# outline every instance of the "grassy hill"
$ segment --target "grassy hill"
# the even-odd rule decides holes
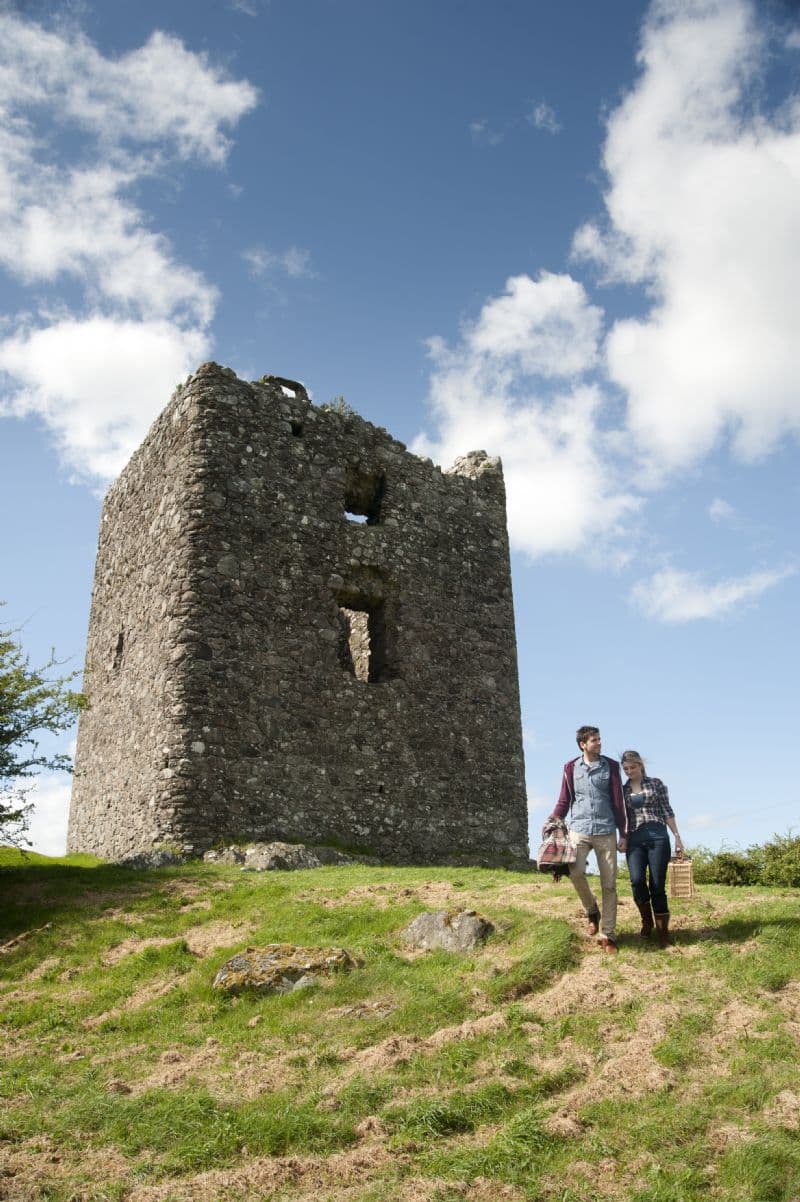
[[[583,935],[573,891],[537,876],[478,869],[393,869],[362,866],[259,875],[202,864],[139,873],[103,866],[87,858],[53,859],[0,852],[0,1036],[1,1040],[0,1199],[147,1202],[285,1199],[289,1202],[442,1202],[529,1199],[668,1202],[800,1200],[800,899],[795,891],[704,886],[694,901],[674,903],[675,947],[663,953],[635,938],[639,918],[622,882],[620,956],[603,956]],[[216,969],[237,949],[274,942],[345,946],[363,966],[324,985],[284,996],[227,998],[210,989]],[[481,951],[467,956],[406,951],[397,933],[420,910],[473,908],[493,921],[497,931]]]

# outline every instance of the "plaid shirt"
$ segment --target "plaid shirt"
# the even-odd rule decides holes
[[[667,788],[660,779],[643,776],[641,785],[638,791],[645,794],[643,803],[634,807],[631,802],[631,782],[626,782],[622,788],[628,817],[628,830],[630,834],[645,823],[650,822],[666,825],[667,818],[674,818],[674,812],[670,804]]]

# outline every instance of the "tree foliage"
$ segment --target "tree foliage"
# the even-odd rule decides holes
[[[77,673],[62,676],[53,674],[60,665],[53,652],[44,666],[33,668],[20,643],[17,631],[2,629],[0,633],[0,836],[4,842],[17,842],[25,829],[31,808],[26,799],[31,786],[25,783],[40,770],[71,771],[71,758],[65,753],[44,753],[39,748],[38,735],[43,732],[57,734],[70,728],[86,702],[84,695],[68,688]]]

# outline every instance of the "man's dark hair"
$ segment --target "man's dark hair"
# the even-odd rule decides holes
[[[580,727],[579,727],[576,733],[576,739],[578,747],[582,749],[582,744],[592,735],[600,735],[599,727],[585,725]]]

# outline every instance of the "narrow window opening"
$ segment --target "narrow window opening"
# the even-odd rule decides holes
[[[386,627],[384,605],[381,603],[370,609],[339,606],[340,639],[339,657],[342,668],[362,683],[376,683],[386,678]]]
[[[293,437],[299,438],[303,436],[303,423],[297,420],[292,420],[290,423]]]
[[[381,510],[385,488],[385,475],[381,472],[369,473],[351,465],[347,467],[344,506],[346,516],[349,520],[370,525],[380,524],[382,519]]]
[[[261,379],[262,383],[279,387],[284,396],[294,399],[299,396],[305,399],[309,399],[305,386],[300,382],[288,378],[270,374],[271,375],[264,375]]]
[[[120,631],[117,641],[113,657],[112,666],[115,671],[120,668],[122,660],[124,648],[124,632]]]

